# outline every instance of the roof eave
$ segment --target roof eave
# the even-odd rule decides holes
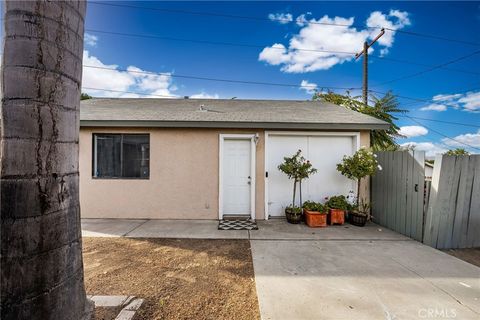
[[[170,128],[253,128],[276,129],[289,129],[312,130],[380,130],[389,128],[388,123],[300,123],[290,122],[286,123],[278,122],[244,122],[194,121],[155,121],[151,120],[147,121],[137,120],[80,120],[80,127],[147,127]]]

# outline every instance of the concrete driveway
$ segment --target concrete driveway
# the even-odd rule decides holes
[[[390,230],[371,224],[363,228],[348,225],[314,229],[301,225],[291,225],[282,220],[258,221],[259,231],[217,231],[218,222],[209,220],[133,220],[111,219],[82,219],[83,236],[218,239],[237,239],[250,240],[252,251],[256,285],[262,319],[288,320],[313,319],[350,319],[354,320],[397,319],[480,319],[480,268],[474,266],[435,249],[428,247]]]
[[[333,240],[320,241],[316,240],[251,240],[252,251],[257,291],[262,319],[290,320],[295,319],[456,319],[480,319],[480,268],[472,265],[414,241],[408,241],[400,240],[349,240],[345,241]]]

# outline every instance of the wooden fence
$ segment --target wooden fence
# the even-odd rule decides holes
[[[383,170],[378,171],[372,179],[372,209],[373,221],[381,225],[422,242],[422,235],[424,216],[424,183],[425,179],[424,168],[425,153],[421,151],[387,151],[385,152],[377,152],[377,159]]]
[[[423,242],[435,248],[461,248],[480,247],[480,155],[464,156],[440,156],[436,156],[425,223],[425,228]]]

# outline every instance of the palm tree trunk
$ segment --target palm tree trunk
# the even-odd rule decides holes
[[[1,319],[63,319],[74,320],[91,318],[93,306],[86,298],[84,283],[80,221],[78,160],[79,108],[81,85],[84,21],[86,1],[37,1],[6,1],[4,9],[4,41],[2,71],[1,148],[0,192],[1,196]]]

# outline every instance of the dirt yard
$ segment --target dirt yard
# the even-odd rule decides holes
[[[480,267],[480,248],[472,248],[470,249],[454,249],[444,250],[444,252],[477,266]]]
[[[181,239],[139,239],[117,238],[83,238],[86,291],[91,295],[134,295],[145,299],[145,303],[138,312],[135,319],[246,319],[260,319],[255,286],[253,268],[249,242],[242,240],[203,240]]]

